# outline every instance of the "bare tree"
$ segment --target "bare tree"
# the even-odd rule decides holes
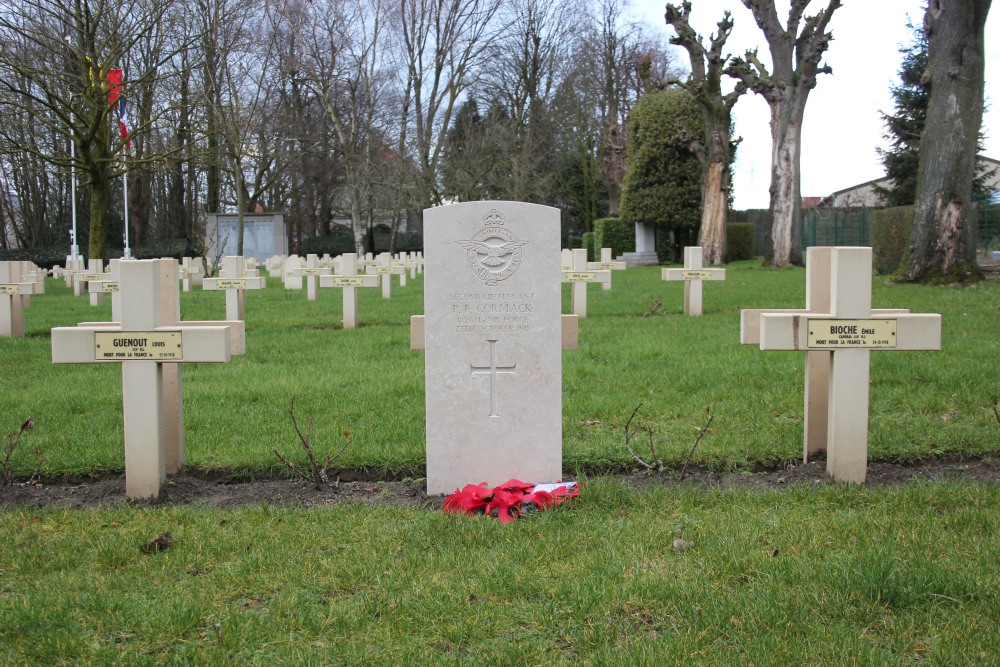
[[[928,65],[921,83],[930,90],[924,131],[921,137],[916,201],[908,255],[904,264],[904,278],[909,281],[938,280],[942,279],[962,281],[978,279],[982,275],[976,260],[969,213],[976,168],[977,144],[984,106],[984,27],[992,0],[931,0],[925,12],[924,26],[928,39]]]
[[[125,166],[118,160],[126,146],[111,134],[111,124],[118,126],[106,93],[107,70],[124,65],[128,53],[145,37],[158,29],[171,4],[170,0],[131,0],[123,5],[102,0],[36,0],[0,14],[0,132],[9,150],[44,161],[68,173],[79,173],[90,191],[90,221],[89,258],[105,258],[107,235],[106,218],[112,179],[122,173]],[[128,72],[124,93],[129,95],[131,82],[151,78],[163,58],[147,64],[148,69]],[[153,118],[129,127],[132,140],[152,130]],[[34,134],[19,131],[23,127],[35,128]],[[50,139],[45,143],[37,141],[42,135]],[[65,151],[71,141],[75,150]]]
[[[770,197],[770,240],[767,259],[779,267],[791,264],[802,265],[800,169],[801,134],[806,102],[810,91],[816,86],[818,73],[832,73],[832,68],[819,64],[833,36],[826,29],[835,10],[841,6],[841,0],[829,0],[826,8],[803,20],[803,13],[812,0],[791,0],[787,21],[783,27],[778,17],[774,0],[741,0],[750,9],[768,44],[772,63],[770,70],[758,59],[757,50],[747,51],[744,58],[734,58],[726,69],[727,73],[741,80],[749,89],[763,97],[770,107],[772,144]]]
[[[501,0],[402,0],[401,28],[403,41],[406,78],[403,93],[399,153],[404,156],[412,145],[412,155],[416,168],[416,201],[420,208],[441,203],[442,199],[438,180],[440,159],[444,148],[446,133],[459,100],[474,80],[483,55],[496,35],[497,28],[493,20],[501,6]]]
[[[682,46],[688,53],[691,65],[691,76],[686,82],[680,82],[693,96],[701,108],[704,130],[703,138],[693,146],[702,164],[702,215],[698,243],[704,250],[705,263],[720,264],[724,259],[729,192],[731,187],[732,142],[731,138],[732,110],[739,97],[746,91],[746,84],[740,80],[729,94],[722,94],[721,78],[730,56],[722,52],[733,26],[730,13],[726,11],[718,25],[718,32],[710,37],[708,50],[703,46],[701,37],[690,26],[691,1],[685,0],[680,7],[667,3],[665,17],[667,24],[673,26],[677,34],[670,42]]]

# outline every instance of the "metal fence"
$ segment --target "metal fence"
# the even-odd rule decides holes
[[[871,223],[872,211],[867,209],[811,209],[803,212],[801,236],[803,249],[813,246],[871,246]],[[973,222],[973,236],[980,263],[991,264],[1000,264],[1000,256],[993,253],[1000,253],[1000,203],[986,202],[976,206],[975,213],[977,220]],[[766,211],[752,211],[755,215],[744,215],[755,227],[755,254],[764,255],[767,233]]]

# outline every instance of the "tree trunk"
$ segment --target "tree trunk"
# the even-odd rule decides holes
[[[772,136],[772,169],[770,191],[771,242],[768,247],[768,258],[774,266],[781,267],[791,264],[802,266],[801,229],[800,156],[801,142],[801,126],[807,91],[800,91],[795,99],[772,104],[771,132]]]
[[[728,204],[727,193],[724,183],[725,163],[716,161],[710,162],[706,160],[704,164],[702,186],[702,217],[698,243],[703,249],[704,262],[708,265],[715,265],[724,262],[725,246],[725,236]]]
[[[903,268],[904,280],[914,282],[946,280],[963,282],[980,278],[969,215],[975,169],[977,141],[983,110],[984,80],[984,26],[992,0],[930,0],[924,19],[928,40],[928,68],[923,77],[924,85],[930,88],[925,129],[921,139],[916,200],[908,254]]]
[[[106,213],[108,208],[109,190],[109,181],[107,172],[103,169],[98,168],[90,172],[90,187],[91,193],[88,259],[105,259],[107,235],[106,222]]]

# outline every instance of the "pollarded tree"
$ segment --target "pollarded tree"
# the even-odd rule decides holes
[[[689,55],[691,66],[691,77],[681,85],[691,93],[701,108],[704,130],[697,152],[702,164],[702,213],[698,244],[703,248],[705,263],[720,264],[724,260],[725,238],[734,144],[731,139],[732,109],[739,98],[746,90],[746,84],[741,80],[729,94],[722,94],[721,78],[730,56],[722,52],[733,26],[730,13],[726,11],[718,26],[718,33],[711,36],[708,50],[703,46],[701,38],[690,26],[691,1],[685,0],[679,7],[667,3],[665,17],[667,24],[673,26],[677,34],[670,42],[684,47]]]
[[[963,281],[978,278],[981,274],[976,261],[969,216],[975,171],[976,151],[984,104],[984,27],[992,0],[931,0],[924,15],[924,26],[928,39],[928,65],[921,81],[930,89],[925,129],[921,139],[916,201],[908,254],[904,266],[904,278],[909,281],[946,280]]]
[[[700,217],[701,181],[701,165],[692,147],[692,139],[702,136],[703,128],[700,108],[690,93],[680,87],[646,94],[632,109],[627,150],[628,165],[622,185],[621,215],[628,222],[656,226],[673,232],[698,230]]]
[[[814,15],[803,18],[804,11],[812,0],[791,0],[787,21],[784,27],[778,18],[774,0],[741,0],[750,9],[768,44],[772,62],[770,71],[758,58],[756,50],[747,51],[744,58],[734,58],[725,71],[742,80],[749,89],[763,97],[770,107],[772,144],[770,197],[770,243],[767,249],[767,259],[778,267],[790,264],[802,265],[800,167],[801,131],[808,94],[816,86],[818,73],[832,73],[832,68],[819,64],[833,36],[826,29],[835,10],[841,6],[840,0],[829,0],[827,7]]]

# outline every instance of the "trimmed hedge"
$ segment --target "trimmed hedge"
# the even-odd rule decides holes
[[[609,246],[612,250],[612,258],[617,257],[627,252],[635,252],[635,229],[634,224],[627,223],[621,218],[602,218],[594,221],[594,236],[593,247],[599,254],[598,250]]]
[[[732,223],[727,225],[726,234],[726,243],[725,262],[729,262],[741,260],[749,260],[755,258],[754,249],[754,237],[755,227],[753,223]]]
[[[301,255],[311,254],[336,256],[345,253],[352,253],[356,251],[353,235],[349,228],[345,227],[335,228],[335,233],[328,236],[303,239]],[[414,252],[423,250],[423,234],[397,232],[393,252]],[[373,229],[375,254],[389,251],[391,233],[387,226],[379,225]]]
[[[587,261],[590,262],[596,261],[595,256],[595,234],[592,232],[585,232],[582,237],[582,248],[585,248],[587,252]]]
[[[905,256],[914,214],[913,205],[871,211],[870,218],[870,239],[873,250],[873,259],[875,271],[880,274],[891,274],[900,268]]]
[[[48,247],[25,249],[0,250],[0,261],[30,261],[40,267],[50,269],[57,265],[61,266],[65,264],[66,257],[69,253],[69,246],[48,246]],[[171,257],[179,260],[185,256],[194,257],[200,254],[184,239],[174,239],[155,242],[131,248],[131,254],[134,259],[150,259]],[[123,249],[109,246],[106,250],[105,260],[122,258]],[[81,250],[86,253],[85,245]]]

